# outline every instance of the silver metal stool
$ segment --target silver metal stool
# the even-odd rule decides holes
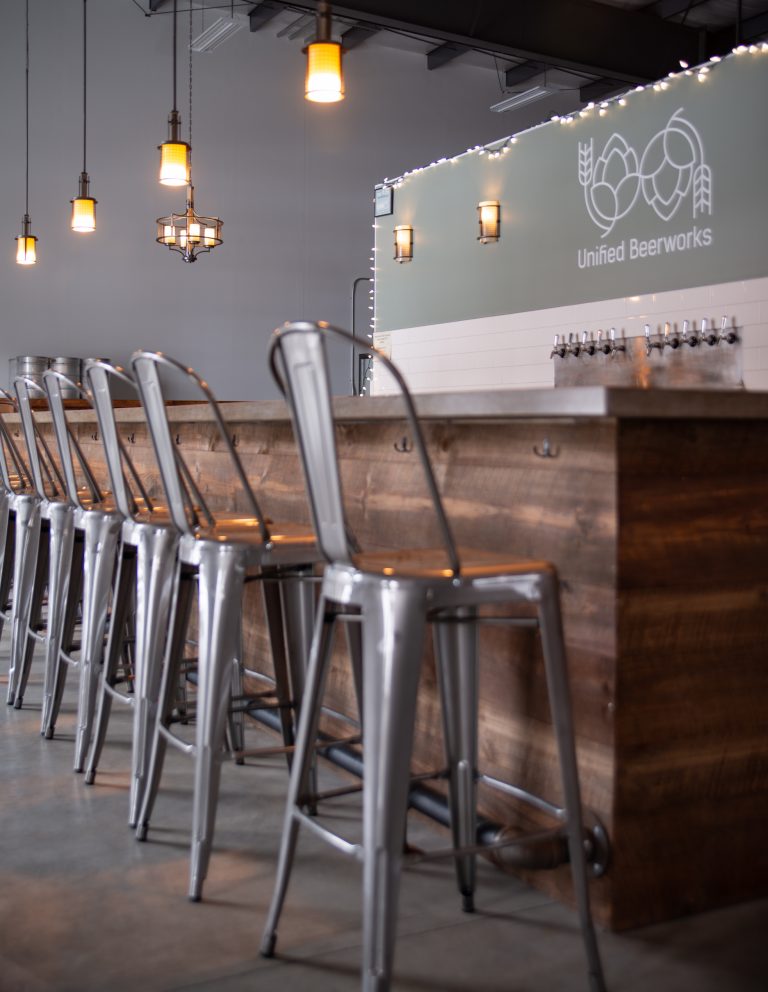
[[[43,382],[53,423],[67,498],[73,510],[75,529],[82,534],[83,545],[82,566],[82,615],[79,659],[74,659],[61,649],[50,671],[46,671],[41,729],[46,738],[52,738],[65,684],[67,668],[72,666],[78,669],[79,683],[74,769],[80,773],[83,769],[93,729],[99,670],[103,659],[105,633],[117,559],[118,544],[123,518],[113,502],[105,480],[99,481],[93,468],[88,462],[67,417],[62,391],[90,402],[90,396],[75,382],[56,370],[50,369],[43,374]]]
[[[140,350],[132,358],[133,370],[150,431],[170,513],[178,535],[178,557],[184,574],[197,574],[198,629],[197,690],[195,744],[187,744],[171,733],[171,690],[175,683],[181,637],[192,592],[190,585],[179,585],[176,632],[166,656],[164,681],[148,781],[137,829],[138,839],[145,839],[168,741],[195,757],[195,774],[189,898],[199,900],[211,852],[228,707],[233,695],[241,695],[242,654],[241,633],[242,596],[245,582],[253,577],[263,584],[276,684],[276,706],[286,719],[282,728],[287,746],[293,745],[292,710],[300,706],[314,611],[314,590],[308,581],[319,556],[313,535],[306,527],[272,522],[265,517],[239,458],[218,404],[208,386],[193,370],[162,354]],[[231,495],[245,510],[222,513],[211,510],[196,485],[170,430],[160,374],[182,376],[206,401],[218,434],[217,445],[227,452],[236,493]]]
[[[363,864],[363,952],[362,985],[364,992],[385,992],[391,986],[399,883],[403,855],[417,692],[426,624],[435,624],[435,644],[443,705],[453,846],[448,852],[456,859],[458,881],[465,903],[471,901],[475,885],[477,745],[477,627],[484,605],[506,604],[510,620],[530,617],[530,604],[536,608],[563,785],[562,825],[567,834],[575,894],[593,992],[604,990],[601,964],[590,912],[580,796],[556,571],[548,562],[511,560],[499,554],[457,548],[441,501],[413,403],[400,373],[384,355],[376,356],[398,383],[442,538],[442,548],[399,552],[363,553],[352,536],[344,511],[335,440],[325,342],[332,335],[354,345],[351,335],[323,323],[287,323],[273,338],[270,354],[272,372],[287,397],[302,458],[319,545],[328,562],[324,574],[286,810],[275,889],[263,935],[262,955],[274,954],[278,922],[286,893],[300,825],[306,825],[341,851],[356,856]],[[352,611],[363,628],[363,842],[352,844],[323,827],[304,810],[313,803],[309,770],[329,657],[331,630]]]
[[[36,500],[36,496],[32,487],[30,470],[24,462],[12,435],[5,422],[2,409],[0,409],[0,557],[0,633],[5,623],[12,620],[12,609],[10,600],[14,567],[17,508],[19,503]],[[15,411],[16,407],[15,397],[0,388],[0,398]]]
[[[13,382],[32,482],[34,498],[17,501],[11,648],[11,664],[9,674],[8,703],[21,708],[36,644],[44,645],[46,674],[54,671],[61,649],[70,652],[79,599],[82,570],[82,541],[76,534],[74,508],[66,498],[64,481],[60,469],[32,411],[31,396],[47,399],[43,388],[31,379],[19,375]],[[43,601],[47,587],[47,613],[43,620]]]
[[[93,785],[104,744],[113,700],[129,704],[133,710],[133,723],[128,823],[132,828],[136,825],[146,786],[162,667],[178,573],[178,535],[165,509],[155,504],[128,456],[115,421],[111,385],[114,380],[136,396],[135,380],[123,369],[98,359],[86,362],[84,377],[95,408],[114,502],[122,522],[117,532],[110,526],[103,535],[110,545],[102,551],[109,559],[116,548],[117,566],[108,635],[97,691],[96,715],[85,777],[86,784]],[[126,672],[122,663],[128,626],[132,630],[130,664]],[[120,692],[119,687],[126,679],[131,692]]]

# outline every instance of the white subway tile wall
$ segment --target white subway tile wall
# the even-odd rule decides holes
[[[391,357],[400,369],[413,392],[553,387],[553,364],[549,356],[555,334],[605,331],[614,326],[618,335],[641,336],[646,322],[657,333],[667,320],[680,328],[686,318],[700,328],[703,317],[719,326],[723,314],[739,329],[743,343],[744,385],[751,390],[768,390],[768,277],[534,311],[395,330],[390,333]],[[372,394],[383,395],[393,392],[393,384],[374,372]]]

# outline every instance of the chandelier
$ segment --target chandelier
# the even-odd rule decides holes
[[[186,206],[184,212],[174,213],[157,219],[157,242],[180,254],[185,262],[194,262],[199,254],[205,253],[222,243],[221,235],[223,222],[217,217],[198,214],[195,210],[191,160],[192,104],[192,5],[189,4],[189,87],[188,142],[184,143],[187,172],[186,184],[187,188]],[[176,2],[174,2],[174,24],[176,16]]]
[[[186,209],[184,213],[175,213],[158,219],[156,241],[181,254],[185,262],[194,262],[198,254],[207,252],[222,243],[221,232],[223,223],[219,218],[197,214],[194,205],[194,187],[189,185],[187,195]]]

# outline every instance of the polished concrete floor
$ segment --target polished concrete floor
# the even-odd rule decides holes
[[[260,959],[259,938],[271,890],[285,785],[284,761],[277,757],[225,765],[215,848],[202,902],[192,905],[185,899],[191,764],[180,752],[170,755],[148,842],[138,844],[126,824],[129,751],[129,715],[116,710],[98,779],[90,788],[72,770],[75,677],[71,677],[56,738],[47,742],[39,736],[40,671],[37,665],[21,711],[0,705],[0,992],[351,992],[359,988],[359,868],[310,837],[303,835],[274,960]],[[477,914],[461,914],[449,864],[432,863],[406,872],[401,900],[395,988],[399,992],[565,992],[588,989],[575,915],[547,898],[483,864]],[[620,935],[599,934],[610,992],[762,992],[768,989],[768,900],[764,900]],[[0,643],[0,671],[7,673],[7,638]],[[338,816],[352,820],[353,803],[345,800]],[[417,822],[415,831],[434,831]]]

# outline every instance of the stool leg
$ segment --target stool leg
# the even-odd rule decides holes
[[[352,674],[354,690],[361,729],[363,724],[363,656],[361,623],[353,619],[344,623]]]
[[[304,805],[314,804],[314,795],[308,795],[314,764],[314,743],[316,739],[335,623],[335,613],[326,607],[326,601],[321,592],[318,602],[315,625],[307,670],[304,694],[297,730],[297,740],[289,783],[274,890],[262,937],[260,952],[264,957],[272,957],[275,949],[278,923],[287,890],[298,837],[299,821],[294,814]]]
[[[449,774],[449,797],[453,843],[457,849],[477,844],[476,792],[478,699],[477,652],[477,625],[472,621],[476,610],[461,607],[455,614],[457,622],[438,622],[434,624],[435,653],[442,700],[443,728]],[[469,854],[456,857],[457,878],[465,912],[473,912],[476,881],[476,855]]]
[[[182,567],[171,612],[172,633],[163,666],[162,686],[160,692],[157,726],[170,727],[177,696],[177,690],[184,653],[193,597],[197,583],[196,574]],[[145,841],[162,773],[167,744],[167,739],[157,729],[154,736],[146,786],[137,825],[137,839]]]
[[[587,957],[591,992],[606,992],[600,956],[590,910],[580,793],[575,747],[575,741],[561,617],[556,577],[546,575],[542,580],[542,596],[539,608],[540,627],[550,703],[555,731],[562,777],[567,821],[569,854],[576,902]]]
[[[121,659],[127,615],[135,599],[136,575],[136,557],[133,548],[123,545],[119,556],[109,629],[101,674],[99,680],[98,703],[90,752],[87,763],[85,777],[86,784],[93,784],[101,752],[105,741],[108,722],[111,711],[112,697],[104,686],[114,686]]]
[[[276,696],[279,706],[278,710],[283,741],[286,747],[292,747],[295,741],[293,719],[290,708],[292,701],[291,687],[286,646],[286,640],[279,580],[265,577],[261,583],[265,614],[269,636],[276,686]],[[290,769],[293,755],[289,751],[286,755]]]
[[[55,684],[50,716],[44,732],[46,739],[52,739],[64,692],[68,666],[63,660],[62,655],[70,656],[73,649],[75,628],[77,623],[78,611],[82,596],[82,580],[83,546],[82,536],[76,531],[69,578],[69,586],[59,654],[58,676]]]
[[[155,728],[163,659],[168,631],[168,622],[174,586],[178,575],[177,554],[177,534],[169,528],[145,527],[140,531],[137,553],[135,686],[131,781],[129,807],[129,825],[135,828],[142,802]]]
[[[45,570],[38,568],[41,544],[41,515],[39,502],[31,498],[18,501],[16,512],[15,544],[10,659],[7,700],[8,705],[14,705],[20,684],[29,637],[28,632],[38,574]]]
[[[85,514],[85,526],[83,569],[83,613],[81,631],[80,675],[74,770],[81,773],[85,762],[93,728],[99,673],[103,660],[105,631],[110,594],[113,582],[118,544],[122,524],[119,517],[99,514]]]
[[[280,586],[282,600],[289,670],[291,682],[292,696],[296,709],[300,710],[305,683],[308,660],[312,642],[315,611],[315,598],[313,584],[305,579],[312,575],[312,569],[308,568],[283,577]]]
[[[241,554],[233,549],[207,547],[202,550],[198,576],[198,619],[199,627],[198,650],[198,680],[193,808],[193,818],[189,894],[190,901],[199,901],[207,871],[214,831],[228,706],[231,687],[231,666],[239,651],[242,614],[242,595],[245,569]]]
[[[5,619],[10,617],[9,606],[8,608],[13,570],[15,539],[15,514],[11,515],[9,507],[9,497],[7,493],[3,493],[1,497],[3,501],[2,520],[4,521],[0,535],[0,545],[3,549],[2,566],[0,570],[0,635],[3,630]]]
[[[73,510],[68,504],[61,503],[50,506],[49,516],[48,608],[45,637],[45,658],[42,711],[40,732],[47,737],[52,737],[54,701],[59,680],[63,681],[67,666],[61,659],[64,625],[69,596],[71,575],[75,553],[75,532]],[[51,733],[47,733],[50,725]]]
[[[368,595],[363,606],[363,672],[364,686],[363,761],[363,992],[387,992],[390,987],[394,951],[396,919],[406,822],[411,756],[425,625],[425,606],[423,594],[402,584],[382,583],[381,587]]]

